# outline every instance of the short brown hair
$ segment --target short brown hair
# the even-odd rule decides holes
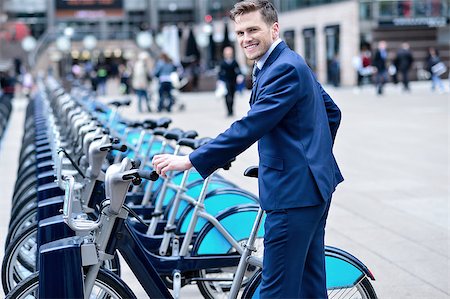
[[[276,10],[272,3],[266,0],[245,0],[235,4],[233,9],[230,12],[230,16],[231,20],[235,21],[236,17],[255,11],[259,11],[261,14],[265,23],[271,25],[278,21],[278,15]]]

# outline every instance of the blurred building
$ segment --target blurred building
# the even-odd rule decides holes
[[[29,56],[33,59],[44,56],[56,60],[60,58],[56,52],[50,55],[43,55],[52,45],[58,36],[67,33],[66,29],[70,28],[72,54],[78,57],[84,53],[86,59],[91,53],[85,51],[82,41],[86,35],[94,36],[98,41],[97,48],[109,55],[126,55],[125,60],[138,50],[136,43],[137,33],[144,31],[151,32],[158,43],[157,35],[170,25],[175,25],[178,29],[182,44],[179,48],[181,60],[186,59],[186,41],[192,30],[198,45],[202,63],[207,68],[213,67],[220,57],[222,47],[235,41],[232,28],[228,29],[226,25],[228,13],[237,0],[96,0],[88,1],[46,0],[1,0],[0,5],[0,15],[6,14],[9,21],[15,21],[28,27],[30,34],[38,40],[37,47]],[[423,68],[426,48],[432,46],[438,48],[443,59],[448,61],[449,57],[450,30],[449,25],[450,9],[449,0],[272,0],[280,12],[280,20],[283,38],[292,48],[303,56],[322,82],[331,80],[337,69],[340,84],[349,85],[356,83],[356,74],[351,61],[358,54],[362,46],[374,46],[378,40],[387,40],[389,52],[396,51],[402,42],[409,41],[416,62],[415,69]],[[240,55],[241,63],[246,60]]]

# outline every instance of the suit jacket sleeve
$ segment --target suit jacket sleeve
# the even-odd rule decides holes
[[[257,99],[246,116],[240,120],[233,123],[229,129],[219,135],[209,143],[192,152],[189,157],[192,164],[204,179],[205,178],[249,147],[266,133],[273,129],[288,112],[298,100],[298,91],[300,88],[300,76],[295,68],[291,65],[286,63],[278,65],[271,71],[269,75],[261,79],[259,83],[259,90]]]
[[[340,124],[341,118],[341,111],[328,94],[323,88],[319,82],[316,82],[319,86],[321,93],[325,106],[327,114],[330,130],[332,137],[333,143],[334,141]]]

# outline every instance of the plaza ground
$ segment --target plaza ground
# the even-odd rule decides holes
[[[412,93],[405,93],[397,86],[388,85],[384,96],[377,96],[372,86],[361,89],[325,87],[341,109],[343,116],[334,149],[337,161],[346,180],[338,186],[334,195],[327,226],[326,244],[344,249],[357,257],[368,266],[377,279],[373,283],[379,298],[449,298],[449,229],[450,225],[449,208],[449,94],[431,93],[430,82],[412,83]],[[245,115],[248,108],[249,90],[236,96],[236,116],[227,119],[224,100],[215,98],[213,92],[195,93],[183,93],[177,96],[187,107],[184,111],[175,110],[170,116],[173,120],[172,127],[197,130],[201,137],[214,137],[229,126],[231,122]],[[2,206],[0,210],[0,258],[3,258],[4,250],[3,246],[9,219],[10,201],[14,184],[25,114],[26,100],[19,97],[14,100],[14,110],[0,148],[0,190]],[[239,156],[230,170],[221,174],[243,188],[257,194],[256,180],[243,177],[244,168],[259,163],[255,145]],[[169,115],[152,113],[139,114],[135,102],[131,107],[121,110],[122,115],[128,118],[153,118]],[[147,297],[129,270],[124,269],[123,277],[139,298]],[[194,285],[182,289],[182,298],[199,298],[200,294]],[[115,85],[110,85],[108,99],[116,98]]]

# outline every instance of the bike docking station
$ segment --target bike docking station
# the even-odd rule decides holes
[[[204,298],[236,298],[241,293],[244,298],[258,298],[261,280],[262,258],[265,214],[259,206],[257,197],[223,178],[216,172],[204,179],[193,169],[182,172],[169,172],[165,178],[159,178],[152,168],[151,157],[159,153],[184,154],[206,144],[211,138],[197,138],[197,132],[168,127],[172,120],[167,118],[151,119],[140,122],[130,121],[120,116],[119,107],[130,105],[130,100],[116,101],[105,104],[98,102],[90,89],[74,85],[68,94],[55,79],[38,81],[38,91],[28,106],[18,175],[13,201],[12,216],[2,268],[2,285],[8,298],[88,298],[94,295],[118,298],[136,298],[133,292],[120,277],[119,252],[150,298],[180,298],[180,289],[186,284],[196,284]],[[326,246],[327,292],[330,297],[377,299],[371,283],[374,278],[366,266],[354,256],[340,249]],[[246,170],[245,176],[258,177],[258,167],[253,167]],[[231,162],[221,168],[229,169]]]

